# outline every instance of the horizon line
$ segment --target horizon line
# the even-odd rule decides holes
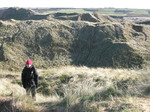
[[[145,10],[149,10],[150,8],[149,9],[145,8],[146,9],[142,8],[123,8],[109,7],[80,7],[82,8],[76,7],[24,7],[14,6],[12,7],[0,7],[0,9],[3,8],[29,8],[33,9],[37,8],[42,9],[50,9],[55,8],[68,9],[138,9]]]

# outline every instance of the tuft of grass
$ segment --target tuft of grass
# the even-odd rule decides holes
[[[62,74],[59,78],[60,82],[63,83],[68,83],[69,81],[72,77],[73,76],[69,76],[65,74]]]
[[[27,112],[25,111],[36,112],[37,110],[37,108],[34,104],[34,100],[32,98],[25,96],[20,96],[22,97],[17,97],[16,102],[16,106],[18,102],[20,104],[19,109],[19,110],[23,111]]]
[[[49,88],[49,82],[47,80],[43,79],[44,80],[40,80],[39,83],[39,87],[37,91],[40,93],[42,93],[44,95],[50,95],[51,93],[50,89]]]
[[[65,105],[66,111],[69,112],[86,111],[96,112],[98,109],[99,108],[95,108],[91,106],[90,105],[92,101],[91,98],[95,93],[96,92],[100,90],[101,90],[102,87],[98,85],[96,87],[95,84],[92,80],[85,80],[87,81],[78,82],[78,84],[70,85],[62,87],[64,88],[64,94],[63,105]]]

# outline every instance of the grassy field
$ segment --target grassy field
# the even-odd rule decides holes
[[[48,9],[32,9],[39,12],[40,12],[44,14],[54,13],[58,12],[63,13],[94,13],[92,12],[96,13],[94,12],[101,14],[115,16],[130,16],[128,17],[132,16],[130,17],[135,16],[148,16],[149,18],[150,14],[150,9],[136,9],[120,8],[119,9],[113,8],[50,8]]]
[[[14,112],[21,112],[19,111],[26,112],[150,112],[150,100],[149,102],[150,95],[150,79],[149,75],[150,75],[150,68],[140,69],[123,69],[101,68],[89,68],[84,66],[80,67],[70,66],[61,67],[38,70],[39,74],[40,74],[39,79],[39,86],[37,90],[37,100],[33,101],[30,97],[25,97],[25,91],[22,87],[21,83],[20,78],[21,71],[17,72],[5,71],[1,70],[0,75],[0,108],[7,112],[7,110]]]

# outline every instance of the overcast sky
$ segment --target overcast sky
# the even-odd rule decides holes
[[[75,8],[102,8],[106,7],[109,8],[107,7],[120,8],[131,8],[146,9],[150,9],[150,4],[149,6],[150,1],[148,0],[0,0],[1,1],[0,3],[0,7],[35,7],[33,8],[37,7],[41,7],[46,8],[44,7],[50,8],[54,8],[61,7],[66,8],[64,7]]]

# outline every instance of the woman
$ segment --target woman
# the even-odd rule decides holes
[[[37,71],[33,65],[32,62],[32,60],[28,59],[26,62],[26,64],[22,72],[22,77],[21,75],[22,81],[23,86],[26,90],[27,95],[30,95],[31,92],[32,98],[36,100],[36,89],[38,86],[38,75]]]

